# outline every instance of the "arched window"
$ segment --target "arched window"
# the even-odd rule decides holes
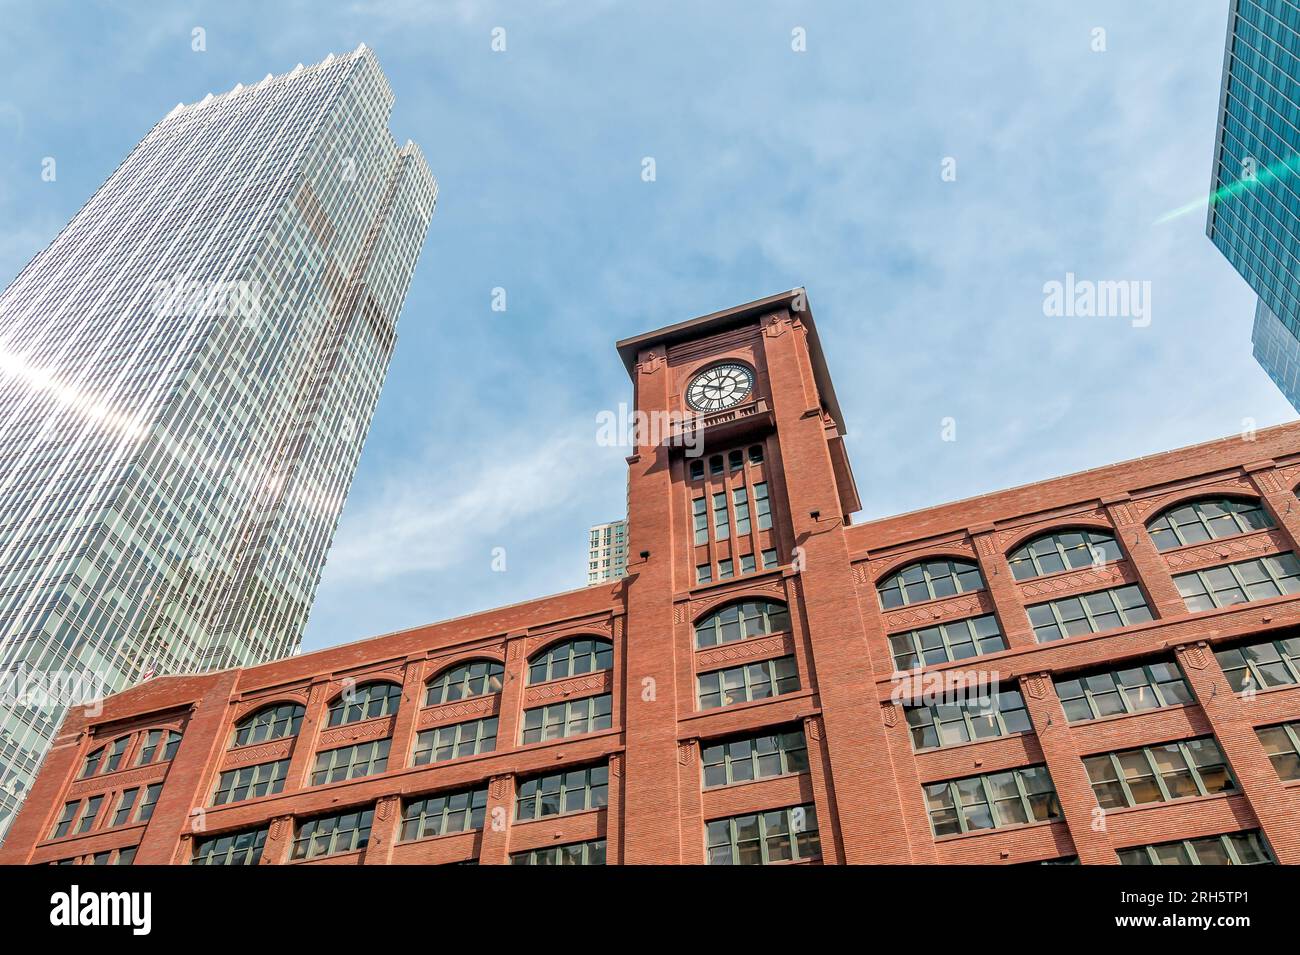
[[[1123,555],[1113,536],[1105,531],[1085,529],[1052,532],[1036,537],[1012,553],[1008,559],[1014,580],[1025,580],[1055,573],[1068,569],[1077,569],[1097,563],[1104,563],[1120,559]]]
[[[783,604],[766,601],[747,601],[727,606],[701,619],[695,626],[696,647],[703,648],[790,630],[790,620],[788,608]]]
[[[877,587],[882,609],[889,610],[908,604],[984,589],[984,582],[976,564],[962,560],[941,559],[916,562],[885,578]]]
[[[236,724],[233,746],[237,747],[297,735],[305,712],[305,707],[296,703],[281,703],[267,706],[245,717]]]
[[[109,744],[100,747],[86,756],[78,778],[84,778],[97,774],[111,773],[119,769],[129,744],[131,736],[127,735],[115,739]]]
[[[87,755],[84,760],[82,768],[79,774],[78,778],[86,778],[93,775],[97,771],[98,766],[104,755],[105,747],[101,746]]]
[[[395,714],[400,706],[401,686],[387,682],[372,682],[359,685],[343,693],[330,705],[327,724],[331,727]]]
[[[550,647],[531,659],[529,669],[529,683],[533,684],[555,679],[612,669],[613,649],[610,641],[592,637],[584,637],[562,642]]]
[[[158,762],[168,762],[173,758],[182,738],[182,733],[173,730],[151,729],[146,733],[136,759],[135,766],[142,766]]]
[[[1178,547],[1242,534],[1273,527],[1274,522],[1258,501],[1227,498],[1209,498],[1178,505],[1163,512],[1146,526],[1158,550],[1163,551]]]
[[[444,671],[427,684],[425,706],[431,706],[484,695],[494,694],[500,691],[503,683],[504,664],[493,660],[475,660],[462,663]]]

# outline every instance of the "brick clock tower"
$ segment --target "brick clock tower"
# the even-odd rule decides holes
[[[804,290],[798,289],[619,342],[618,349],[634,381],[637,418],[648,423],[629,462],[629,575],[626,585],[626,863],[675,863],[699,861],[699,835],[707,818],[702,800],[698,738],[801,721],[808,746],[810,772],[789,787],[788,802],[814,805],[825,862],[907,862],[907,839],[868,653],[845,529],[860,503],[844,445],[844,424]],[[716,607],[748,599],[786,603],[791,624],[786,634],[700,647],[692,624]],[[727,668],[740,688],[723,701],[748,698],[753,677],[765,678],[759,663],[793,657],[799,689],[768,699],[730,703],[723,713],[697,708],[700,675]]]

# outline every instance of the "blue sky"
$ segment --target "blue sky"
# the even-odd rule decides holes
[[[395,89],[394,135],[420,143],[441,186],[440,202],[400,323],[398,348],[303,644],[307,650],[582,586],[587,526],[623,514],[625,449],[597,445],[596,415],[631,399],[614,340],[799,285],[807,287],[850,433],[848,444],[867,520],[1238,432],[1247,418],[1264,427],[1296,417],[1249,354],[1254,295],[1205,238],[1203,210],[1157,225],[1159,216],[1208,192],[1228,2],[844,3],[390,2],[122,4],[0,3],[0,281],[9,282],[170,107],[368,43]],[[1151,282],[1151,322],[1044,315],[1044,282],[1080,279]],[[57,182],[40,179],[44,156],[58,159]],[[206,30],[206,52],[191,51],[192,28]],[[493,28],[505,28],[506,52],[492,52]],[[657,180],[642,181],[642,158],[654,157]],[[506,289],[507,311],[490,308],[495,287]],[[806,52],[791,50],[794,29],[806,31]],[[945,417],[956,419],[956,441],[942,440]],[[496,547],[505,548],[506,571],[492,570]],[[956,180],[940,176],[946,157],[956,160]],[[1105,52],[1093,51],[1095,28],[1105,29]]]

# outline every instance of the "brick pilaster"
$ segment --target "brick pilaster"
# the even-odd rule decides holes
[[[623,798],[625,757],[622,753],[614,753],[609,756],[608,767],[608,791],[606,813],[606,865],[623,865],[624,850],[620,836],[626,825],[623,812]]]
[[[702,853],[694,853],[690,847],[694,843],[700,845],[705,823],[703,805],[703,782],[701,762],[701,742],[697,739],[678,741],[676,762],[679,798],[681,809],[681,821],[680,828],[683,851],[682,863],[697,864],[705,861]]]
[[[921,778],[918,772],[903,705],[892,701],[881,703],[882,720],[885,724],[892,763],[895,767],[897,785],[901,801],[904,805],[906,823],[909,833],[911,862],[919,864],[937,864],[938,856],[924,801]],[[913,811],[907,811],[908,802],[913,804]]]
[[[510,830],[514,814],[515,780],[512,774],[495,775],[489,780],[487,808],[478,862],[482,865],[500,865],[509,864],[509,846]]]
[[[1176,647],[1175,651],[1179,664],[1210,723],[1219,746],[1230,765],[1238,785],[1246,797],[1280,863],[1300,865],[1300,829],[1294,816],[1292,801],[1258,739],[1250,713],[1254,698],[1238,695],[1231,689],[1208,643],[1197,641]]]
[[[1118,859],[1105,831],[1105,819],[1098,806],[1070,726],[1066,721],[1049,674],[1044,673],[1023,677],[1020,682],[1022,693],[1061,805],[1062,812],[1081,864],[1118,864]]]
[[[399,835],[401,820],[401,798],[397,794],[380,798],[374,806],[370,835],[367,845],[362,854],[361,865],[383,865],[391,863],[392,851]]]
[[[498,749],[516,746],[519,742],[523,695],[527,682],[526,631],[519,631],[507,635],[505,669],[498,716]]]
[[[410,766],[413,754],[414,738],[421,708],[424,702],[423,657],[409,658],[404,668],[401,704],[395,717],[388,761],[389,771]]]
[[[1125,496],[1103,499],[1103,505],[1116,530],[1116,536],[1127,559],[1136,573],[1151,605],[1153,616],[1163,619],[1187,614],[1186,605],[1174,584],[1166,563],[1155,546],[1142,520],[1135,515]]]
[[[281,815],[271,819],[268,828],[268,832],[259,865],[279,865],[288,862],[294,834],[294,821],[291,815]]]
[[[327,716],[329,681],[327,677],[314,681],[310,688],[302,722],[292,752],[286,782],[286,789],[305,787],[313,761],[318,735],[324,727]]]
[[[1036,642],[1020,592],[990,526],[970,529],[975,546],[981,571],[989,595],[993,602],[1000,626],[1009,648],[1034,646]]]

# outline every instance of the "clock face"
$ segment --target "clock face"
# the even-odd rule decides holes
[[[695,376],[688,385],[686,392],[686,401],[691,408],[705,412],[723,410],[737,405],[749,396],[753,387],[753,374],[746,366],[735,363],[723,363],[709,368]]]

